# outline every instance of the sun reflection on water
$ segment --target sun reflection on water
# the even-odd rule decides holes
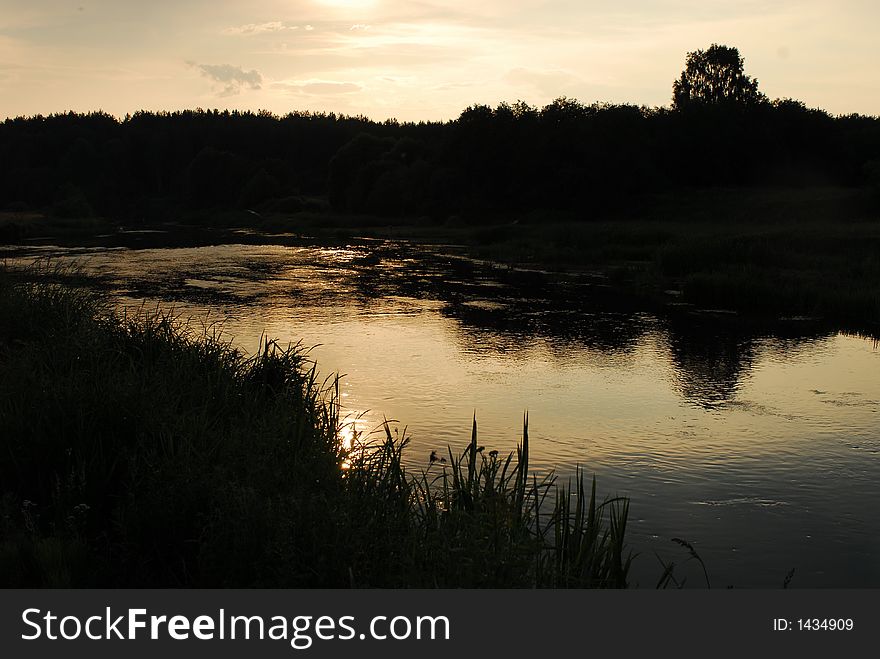
[[[816,330],[790,323],[771,333],[689,313],[661,316],[623,308],[601,291],[573,280],[521,283],[509,273],[441,257],[412,260],[400,245],[333,248],[223,245],[214,247],[88,252],[85,269],[98,276],[106,296],[122,305],[172,308],[184,318],[222,318],[222,333],[248,354],[255,354],[262,336],[307,346],[322,375],[338,371],[338,433],[341,469],[350,470],[363,448],[376,447],[387,437],[383,415],[389,415],[388,432],[395,441],[412,438],[402,456],[403,467],[414,473],[442,474],[450,447],[457,456],[470,440],[470,421],[476,410],[482,442],[504,455],[516,448],[521,410],[529,409],[533,422],[530,465],[543,472],[554,469],[564,481],[579,466],[597,475],[603,491],[629,495],[640,517],[633,522],[633,542],[651,550],[656,539],[683,533],[714,543],[714,563],[720,574],[728,571],[730,583],[775,583],[777,566],[798,555],[805,584],[880,583],[867,539],[880,535],[876,505],[880,470],[878,348],[874,337]],[[857,577],[823,572],[829,550],[841,555],[838,564],[868,565],[870,572]],[[752,544],[747,571],[729,550],[745,536]],[[77,261],[84,252],[55,249],[56,258]],[[814,537],[809,547],[791,538]],[[842,523],[838,511],[855,509]]]

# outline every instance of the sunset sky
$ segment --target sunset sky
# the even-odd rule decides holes
[[[792,97],[834,113],[880,114],[880,38],[880,3],[875,0],[601,0],[252,0],[248,2],[225,0],[0,0],[0,117],[102,109],[118,116],[141,109],[168,110],[191,108],[267,109],[280,115],[294,110],[317,110],[366,115],[374,119],[431,120],[456,118],[467,105],[522,100],[539,107],[558,97],[659,106],[670,104],[672,82],[682,71],[686,52],[718,43],[739,47],[747,69],[770,98]]]

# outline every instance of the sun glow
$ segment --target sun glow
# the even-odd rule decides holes
[[[343,451],[344,457],[342,464],[342,469],[346,470],[351,467],[351,453],[359,448],[364,439],[366,428],[366,422],[364,418],[366,411],[356,413],[349,413],[341,422],[337,434],[341,443],[341,447]]]
[[[326,6],[342,8],[354,8],[358,9],[371,7],[376,4],[376,0],[315,0],[318,4]]]

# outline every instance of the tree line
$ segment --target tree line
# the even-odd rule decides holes
[[[376,122],[360,116],[299,112],[278,116],[265,112],[194,110],[175,112],[138,112],[121,120],[102,112],[13,118],[0,124],[0,209],[49,211],[60,216],[105,216],[147,221],[173,219],[176,213],[224,208],[287,212],[330,207],[337,212],[432,217],[554,210],[584,219],[628,206],[645,194],[711,186],[871,186],[880,192],[880,118],[858,115],[834,116],[793,99],[770,100],[759,91],[757,81],[746,75],[737,49],[714,45],[689,54],[681,78],[674,82],[672,107],[652,108],[627,104],[585,103],[562,97],[541,108],[523,102],[468,106],[455,120],[444,122]]]

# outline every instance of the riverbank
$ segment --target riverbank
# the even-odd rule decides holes
[[[91,293],[50,283],[33,283],[5,270],[0,276],[0,412],[2,507],[0,542],[0,573],[5,587],[251,587],[625,587],[631,558],[624,546],[628,505],[622,498],[602,505],[581,478],[572,491],[557,491],[538,518],[537,506],[554,484],[536,482],[528,474],[528,423],[517,456],[505,457],[479,445],[475,423],[471,443],[462,455],[445,455],[422,474],[407,473],[400,458],[407,442],[386,427],[380,437],[345,438],[334,383],[321,383],[303,351],[266,342],[257,356],[247,358],[207,327],[193,327],[162,313],[118,316]]]
[[[700,308],[732,311],[748,317],[770,319],[795,316],[823,319],[849,330],[876,334],[880,329],[880,210],[862,190],[838,188],[798,189],[722,189],[656,197],[643,202],[634,212],[616,217],[602,217],[587,221],[571,217],[533,215],[509,218],[493,223],[435,227],[379,227],[361,232],[380,237],[410,237],[422,242],[457,242],[465,245],[470,255],[515,266],[539,267],[556,271],[586,271],[604,274],[610,282],[666,303],[688,304]]]
[[[575,215],[529,213],[521,216],[448,217],[442,220],[341,215],[311,211],[290,214],[231,211],[181,218],[182,224],[117,227],[97,219],[80,224],[37,217],[15,218],[8,216],[0,222],[0,235],[20,244],[108,244],[134,246],[215,244],[219,242],[343,243],[361,236],[436,244],[457,244],[465,254],[511,266],[535,267],[558,271],[587,271],[601,274],[611,283],[663,302],[730,311],[756,318],[805,317],[820,318],[852,331],[877,334],[880,327],[880,208],[865,189],[834,188],[716,189],[647,197],[624,213],[585,218]]]

